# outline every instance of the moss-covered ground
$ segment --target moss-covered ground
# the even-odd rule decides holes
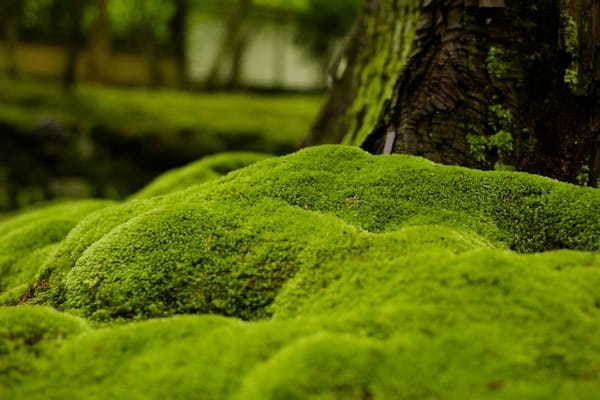
[[[572,186],[544,178],[512,172],[484,172],[439,165],[411,156],[373,156],[351,147],[330,146],[307,149],[289,156],[258,161],[255,154],[237,165],[213,157],[162,177],[128,201],[116,204],[85,202],[36,210],[0,221],[1,289],[4,308],[0,308],[0,397],[10,399],[321,399],[598,399],[600,394],[600,199],[599,190]],[[64,223],[48,222],[63,215]],[[223,173],[259,161],[218,178]]]
[[[52,119],[66,126],[77,125],[88,127],[102,126],[105,130],[116,131],[125,136],[155,136],[168,143],[181,139],[181,134],[186,136],[185,146],[205,147],[221,143],[229,137],[233,140],[244,140],[242,136],[260,136],[265,143],[273,142],[273,146],[295,146],[303,139],[321,104],[321,96],[296,95],[280,96],[249,94],[209,94],[185,93],[169,90],[123,89],[81,85],[72,94],[65,94],[57,84],[25,80],[11,80],[0,77],[0,121],[28,131],[45,120]]]
[[[236,93],[199,93],[168,90],[149,90],[129,88],[111,88],[83,85],[66,94],[57,84],[28,80],[10,80],[0,76],[0,149],[6,150],[0,153],[0,213],[13,211],[39,202],[60,198],[96,198],[124,199],[138,191],[160,174],[206,156],[228,152],[248,151],[274,155],[287,154],[296,150],[309,130],[321,104],[321,95]]]

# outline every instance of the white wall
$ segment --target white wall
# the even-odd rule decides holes
[[[274,22],[264,22],[250,28],[250,32],[248,49],[245,57],[242,74],[243,83],[250,86],[281,87],[292,89],[314,89],[323,88],[322,63],[313,57],[301,46],[294,42],[294,27],[287,24],[278,24]],[[224,33],[224,22],[213,19],[199,19],[192,22],[188,38],[189,64],[191,79],[196,82],[202,82],[207,76],[219,49]],[[229,70],[221,71],[221,78],[228,77]]]

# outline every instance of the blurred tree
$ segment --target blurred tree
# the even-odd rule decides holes
[[[220,85],[221,70],[227,70],[226,64],[227,60],[230,60],[229,70],[230,72],[227,84],[228,88],[234,88],[239,86],[244,56],[248,41],[245,30],[245,24],[252,9],[253,5],[253,0],[229,0],[228,12],[225,27],[225,32],[217,53],[205,83],[206,89],[213,89]]]
[[[85,38],[84,33],[84,14],[86,3],[90,0],[62,0],[65,12],[65,18],[67,30],[66,59],[62,82],[65,90],[70,91],[77,82],[77,69],[80,53],[84,45]]]
[[[174,12],[170,23],[171,30],[173,53],[175,58],[177,69],[177,78],[179,88],[186,88],[189,84],[189,78],[187,62],[187,43],[188,23],[190,8],[190,0],[174,0]]]
[[[4,22],[3,26],[4,30],[3,34],[5,43],[5,49],[8,67],[8,74],[15,78],[19,72],[17,57],[17,52],[19,40],[19,27],[23,14],[23,0],[2,0],[2,4],[0,4],[0,17]]]
[[[406,153],[420,155],[438,162],[484,168],[513,168],[579,183],[595,184],[600,174],[600,3],[595,0],[512,2],[501,0],[366,0],[362,16],[349,40],[338,80],[309,140],[313,143],[339,142],[359,145],[374,153]]]
[[[339,42],[350,30],[356,19],[360,9],[361,0],[304,0],[303,6],[296,12],[298,29],[297,30],[297,41],[311,51],[312,54],[323,61],[324,69],[324,78],[331,74],[330,68],[335,51],[335,47]],[[297,2],[297,6],[301,5]]]
[[[91,55],[89,64],[91,79],[101,82],[105,80],[107,70],[109,66],[111,47],[110,15],[109,10],[110,0],[96,0],[97,6],[96,17],[92,27],[92,36],[90,42],[90,53]]]

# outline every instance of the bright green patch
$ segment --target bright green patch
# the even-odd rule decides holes
[[[352,147],[330,146],[308,149],[287,157],[267,159],[219,178],[182,190],[174,184],[173,193],[127,202],[93,212],[68,233],[46,261],[38,278],[49,286],[35,291],[32,301],[46,303],[108,324],[102,329],[62,341],[51,359],[32,360],[33,365],[7,393],[11,399],[150,399],[199,397],[214,399],[498,399],[594,399],[600,389],[600,248],[600,192],[522,173],[477,171],[439,165],[410,156],[373,156]],[[127,320],[169,316],[176,314],[218,314],[166,318],[134,323]],[[518,254],[561,249],[541,254]]]
[[[111,204],[109,201],[81,201],[62,203],[23,213],[7,220],[0,222],[0,304],[13,303],[26,294],[27,289],[35,282],[36,276],[48,256],[56,249],[56,245],[87,215]]]
[[[18,306],[20,307],[0,307],[0,395],[9,385],[13,385],[24,375],[29,374],[36,369],[36,358],[47,357],[54,350],[57,343],[65,340],[69,337],[79,334],[89,329],[85,321],[72,316],[60,313],[52,309],[40,307]]]

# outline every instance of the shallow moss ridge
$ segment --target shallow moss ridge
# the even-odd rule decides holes
[[[5,385],[6,399],[138,399],[189,398],[232,399],[595,399],[600,391],[600,248],[600,192],[525,174],[474,171],[462,168],[440,166],[419,158],[404,156],[372,156],[351,147],[328,146],[304,150],[291,156],[266,160],[218,179],[171,194],[126,202],[91,213],[61,241],[43,264],[30,301],[48,304],[107,324],[101,329],[60,340],[60,348],[48,356],[26,358],[32,367]],[[116,322],[188,313],[222,315],[180,316],[114,326]],[[28,307],[22,313],[51,313],[48,309]],[[556,250],[538,254],[517,254],[526,252]],[[0,326],[6,320],[0,311]]]

